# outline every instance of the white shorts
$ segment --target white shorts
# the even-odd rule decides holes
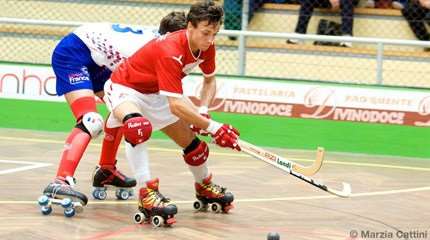
[[[143,94],[131,88],[119,84],[113,83],[109,79],[104,86],[104,100],[108,109],[110,112],[123,102],[131,101],[139,108],[144,117],[150,121],[152,125],[153,131],[161,129],[178,121],[178,117],[171,113],[168,102],[167,97],[163,95],[155,94]],[[122,119],[116,119],[112,113],[107,121],[107,127],[112,128],[122,126]]]

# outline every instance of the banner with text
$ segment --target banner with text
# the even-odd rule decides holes
[[[278,81],[247,78],[225,77],[217,77],[217,95],[209,109],[214,111],[259,115],[268,115],[284,117],[306,118],[375,123],[420,126],[430,126],[430,91],[414,89],[398,89],[379,87],[334,85],[288,81]],[[0,73],[0,98],[7,98],[56,101],[64,101],[63,97],[56,96],[55,89],[55,76],[50,66],[35,66],[11,64],[1,64]],[[192,75],[183,79],[184,93],[194,104],[198,105],[198,98],[202,83],[202,76]]]

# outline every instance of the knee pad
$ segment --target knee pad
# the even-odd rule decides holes
[[[103,130],[104,123],[103,122],[103,118],[99,113],[95,112],[88,112],[83,115],[81,120],[76,126],[76,127],[81,129],[87,133],[93,138],[95,138],[101,134]]]
[[[127,141],[134,146],[138,144],[142,143],[148,140],[150,137],[152,133],[152,126],[150,122],[140,114],[138,113],[134,113],[126,116],[123,121],[124,125],[123,126],[123,133],[126,140]]]
[[[184,152],[183,156],[185,161],[188,165],[194,166],[198,166],[203,164],[207,159],[209,155],[209,149],[207,144],[196,137],[191,143],[190,145],[186,147],[183,151]]]

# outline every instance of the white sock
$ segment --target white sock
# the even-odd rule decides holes
[[[209,176],[208,171],[207,162],[204,162],[204,163],[198,166],[194,166],[188,165],[188,166],[194,177],[196,183],[202,183],[205,178]]]
[[[126,142],[126,148],[125,146],[126,153],[126,157],[137,181],[137,185],[139,188],[146,187],[146,182],[151,180],[149,165],[149,160],[147,148],[145,143],[138,144],[134,148],[130,143]]]

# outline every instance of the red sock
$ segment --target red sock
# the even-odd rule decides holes
[[[72,132],[71,132],[66,140],[65,146],[62,155],[59,167],[57,173],[57,177],[59,176],[64,177],[69,176],[73,176],[76,169],[83,154],[91,139],[90,135],[82,130],[78,128],[73,128]]]
[[[100,167],[101,166],[114,166],[116,163],[116,156],[122,137],[122,129],[121,127],[113,128],[107,128],[106,123],[104,129],[105,135],[103,140],[101,154],[99,162]]]

